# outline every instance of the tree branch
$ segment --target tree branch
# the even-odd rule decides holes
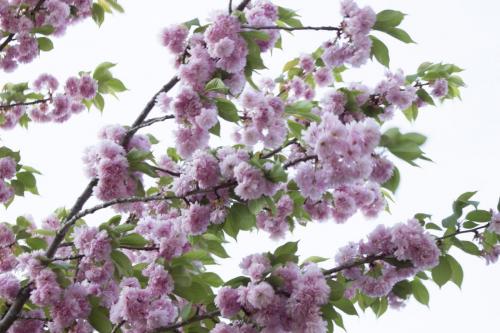
[[[10,104],[0,105],[0,110],[4,110],[9,109],[16,106],[26,106],[40,104],[45,103],[51,101],[51,98],[44,98],[46,99],[42,99],[29,102],[23,102]]]
[[[143,110],[136,119],[132,125],[130,129],[126,134],[122,141],[122,146],[126,147],[132,137],[137,131],[140,127],[139,127],[145,120],[155,105],[156,104],[156,100],[159,94],[170,91],[180,80],[176,75],[171,80],[162,87],[148,102]]]
[[[472,233],[477,234],[477,231],[489,227],[490,223],[488,223],[486,224],[472,229],[462,230],[457,230],[456,232],[437,238],[438,241],[459,235],[459,234]]]
[[[220,311],[216,310],[217,311],[210,312],[206,314],[200,315],[195,316],[191,318],[176,324],[171,325],[166,327],[155,330],[156,333],[164,332],[173,331],[177,329],[190,324],[193,323],[207,319],[210,319],[216,317],[220,315]]]
[[[7,37],[0,45],[0,52],[2,52],[12,40],[14,40],[15,35],[14,33],[10,33]],[[31,12],[30,10],[30,15],[32,15],[32,16],[39,10],[40,10],[45,0],[40,0],[35,6]]]
[[[332,26],[312,26],[294,27],[272,26],[254,26],[242,25],[242,28],[246,29],[255,30],[280,30],[291,31],[304,30],[325,31],[341,31],[341,28]]]
[[[316,160],[318,159],[317,155],[306,155],[305,157],[301,158],[288,162],[284,164],[284,169],[288,169],[288,168],[293,166],[301,162],[303,162],[311,160]]]
[[[158,167],[154,166],[151,167],[154,169],[154,170],[166,173],[174,177],[180,177],[181,173],[172,171]]]
[[[265,159],[271,157],[280,152],[287,147],[293,144],[295,144],[299,141],[295,138],[285,144],[273,150],[268,153],[261,156],[262,159]]]
[[[131,132],[135,133],[136,132],[140,129],[146,127],[147,127],[155,123],[164,121],[169,119],[173,119],[176,117],[173,115],[165,115],[165,116],[154,118],[152,118],[134,127],[130,128],[126,133]]]

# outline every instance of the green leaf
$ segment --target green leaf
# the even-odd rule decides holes
[[[435,105],[433,98],[427,93],[427,91],[421,88],[417,90],[417,96],[421,99],[426,103],[431,105]]]
[[[303,260],[303,263],[318,263],[323,262],[329,260],[329,258],[327,258],[319,256],[312,256]]]
[[[213,287],[219,287],[223,285],[225,283],[224,282],[220,276],[214,273],[210,272],[204,272],[199,275],[200,279],[204,281]]]
[[[214,78],[208,82],[205,86],[205,91],[210,92],[217,92],[225,94],[229,92],[229,89],[220,78]]]
[[[238,122],[240,118],[239,119],[238,111],[235,105],[230,101],[226,99],[220,98],[216,98],[215,102],[217,107],[218,113],[220,117],[230,122]]]
[[[53,43],[49,38],[45,37],[38,37],[37,40],[39,48],[42,51],[49,51],[53,49],[54,48]]]
[[[251,200],[248,203],[248,207],[251,212],[255,215],[256,215],[265,207],[266,203],[266,201],[264,197],[262,197],[257,199]]]
[[[299,64],[300,60],[299,58],[294,58],[286,63],[283,68],[283,72],[286,72],[293,68]]]
[[[448,260],[446,256],[441,256],[439,259],[439,264],[435,267],[432,270],[431,274],[433,279],[439,287],[441,287],[452,278],[452,272],[451,267]]]
[[[139,234],[135,233],[133,233],[123,237],[119,240],[120,246],[141,247],[143,247],[148,244],[148,242],[144,237]]]
[[[388,189],[392,192],[395,193],[399,186],[400,182],[400,173],[398,168],[396,167],[394,167],[392,175],[390,179],[382,185],[383,187]]]
[[[352,315],[358,315],[358,314],[352,302],[345,298],[339,299],[341,300],[331,302],[334,306],[338,308],[347,314]]]
[[[491,212],[484,210],[475,210],[470,212],[466,215],[466,219],[477,222],[490,222],[492,217]]]
[[[104,21],[105,12],[104,9],[100,4],[94,3],[92,6],[92,18],[100,27]]]
[[[298,241],[296,242],[288,242],[285,244],[277,248],[274,252],[274,256],[278,257],[284,255],[296,254],[296,253],[298,249]]]
[[[92,306],[91,312],[88,318],[88,320],[92,327],[100,333],[109,333],[113,330],[113,326],[109,319],[108,311],[106,308],[99,306]]]
[[[113,250],[111,253],[111,258],[117,269],[120,274],[124,276],[131,276],[132,274],[133,269],[132,268],[132,264],[129,258],[122,252],[117,250]]]
[[[294,116],[301,119],[304,119],[317,122],[320,122],[321,118],[318,116],[312,113],[311,111],[314,106],[315,105],[311,102],[307,101],[299,101],[285,107],[285,112]]]
[[[199,20],[198,18],[194,18],[194,19],[184,22],[183,25],[187,27],[189,29],[193,26],[199,26],[201,25]]]
[[[104,82],[105,85],[114,92],[122,92],[127,90],[126,86],[125,86],[121,80],[114,78],[113,78]]]
[[[104,81],[108,80],[112,78],[112,73],[108,70],[116,65],[116,64],[109,62],[103,62],[97,66],[93,73],[93,78],[98,81]]]
[[[407,32],[399,28],[389,27],[388,28],[382,29],[377,29],[405,43],[415,43],[415,42],[410,36]]]
[[[121,13],[125,12],[122,6],[118,4],[116,0],[106,0],[107,3],[115,10]]]
[[[450,255],[446,255],[448,261],[450,265],[452,271],[452,275],[451,280],[454,283],[460,288],[462,284],[463,280],[463,274],[464,276],[463,270],[460,264],[455,258]]]
[[[399,11],[391,10],[384,10],[380,12],[379,12],[376,17],[376,21],[373,27],[373,29],[380,30],[389,27],[395,27],[399,25],[401,23],[404,18],[405,14]]]
[[[389,55],[389,51],[387,47],[382,41],[377,38],[373,36],[370,36],[372,43],[371,54],[376,58],[378,62],[387,67],[389,67],[390,58]]]
[[[422,304],[427,305],[429,304],[429,293],[427,289],[422,283],[419,279],[415,279],[411,282],[413,294],[416,300]]]
[[[288,176],[286,172],[281,163],[276,163],[271,169],[271,170],[265,172],[266,175],[268,179],[274,183],[286,182],[288,178]]]
[[[105,103],[104,99],[102,95],[98,93],[94,98],[93,101],[94,106],[96,106],[96,108],[102,112],[104,109]]]
[[[176,283],[174,293],[186,299],[191,302],[196,303],[205,303],[213,294],[210,288],[206,285],[200,283],[194,280],[188,287],[178,284],[175,280]]]
[[[256,220],[255,216],[249,209],[246,205],[240,203],[236,203],[232,205],[229,211],[223,226],[224,231],[235,240],[240,230],[250,230],[255,226]]]
[[[327,282],[330,287],[330,295],[329,297],[330,301],[337,301],[343,298],[344,296],[345,290],[345,286],[344,284],[334,280],[328,280]]]
[[[255,36],[250,33],[252,32],[240,32],[241,36],[244,38],[247,43],[248,52],[246,68],[252,70],[261,69],[265,69],[266,67],[263,62],[261,55],[261,51],[260,48],[255,40]]]
[[[407,109],[403,110],[403,113],[407,119],[411,122],[417,119],[418,115],[418,106],[415,104],[417,103],[412,103]]]
[[[213,127],[209,129],[209,132],[215,135],[220,137],[220,135],[221,127],[220,122],[217,122]]]
[[[55,29],[52,26],[48,25],[43,25],[45,26],[36,27],[32,29],[32,33],[38,33],[44,35],[49,35],[53,33]]]
[[[42,238],[32,237],[34,238],[28,238],[26,239],[26,243],[34,250],[39,250],[46,249],[47,247],[47,242]]]
[[[36,184],[36,179],[31,172],[18,172],[16,175],[17,180],[21,182],[24,186],[24,189],[34,194],[38,194],[38,192]]]
[[[455,238],[453,241],[453,244],[460,249],[465,252],[472,255],[479,256],[482,254],[477,245],[472,242],[464,240],[460,240]]]
[[[229,256],[227,252],[223,246],[217,241],[207,241],[207,247],[210,252],[221,258],[229,258]]]
[[[291,133],[295,138],[300,139],[302,135],[302,131],[306,128],[301,124],[292,120],[288,120],[287,123],[288,123],[288,127]]]

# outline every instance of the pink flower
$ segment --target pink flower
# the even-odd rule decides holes
[[[163,45],[169,49],[172,53],[177,54],[181,53],[184,50],[186,39],[190,31],[183,25],[175,25],[165,29],[162,34],[162,41]]]
[[[269,258],[265,255],[261,254],[254,254],[243,258],[239,266],[242,270],[243,274],[249,275],[253,281],[257,281],[263,278],[265,272],[270,270],[271,266]]]
[[[6,273],[8,274],[0,274],[0,297],[3,298],[7,299],[8,301],[12,301],[17,295],[20,289],[20,283],[18,279],[12,274],[10,273]]]
[[[254,308],[259,309],[263,309],[272,302],[274,295],[274,290],[271,285],[266,282],[261,282],[257,284],[252,284],[248,286],[249,290],[248,293],[248,301]]]
[[[219,309],[223,317],[229,318],[234,316],[240,311],[241,307],[238,301],[239,296],[238,291],[229,287],[222,287],[219,291],[214,301],[216,305]]]
[[[210,207],[196,203],[190,205],[189,209],[183,211],[183,224],[185,229],[188,234],[195,235],[199,235],[205,232],[210,222],[209,220],[210,216]]]

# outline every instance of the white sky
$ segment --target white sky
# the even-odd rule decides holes
[[[405,220],[417,212],[433,213],[437,222],[451,213],[451,201],[464,191],[479,190],[477,197],[486,209],[495,207],[500,193],[498,175],[498,154],[500,114],[494,98],[500,90],[500,42],[497,23],[500,6],[495,0],[467,1],[463,0],[415,1],[378,0],[372,4],[376,12],[390,7],[409,14],[402,25],[419,44],[407,45],[382,35],[391,52],[391,67],[411,74],[422,61],[452,62],[467,70],[462,73],[468,86],[463,92],[463,100],[424,110],[415,124],[409,124],[400,114],[395,124],[405,129],[423,132],[430,138],[424,150],[435,162],[422,164],[422,168],[415,168],[400,164],[403,177],[396,204],[391,205],[393,215],[384,214],[375,221],[356,216],[343,226],[331,223],[315,224],[297,230],[289,239],[301,239],[299,250],[304,258],[311,255],[334,256],[336,249],[351,240],[358,240],[380,223],[390,224]],[[4,145],[22,150],[23,162],[40,169],[44,175],[38,178],[41,196],[17,200],[7,212],[2,208],[3,220],[12,221],[16,216],[27,213],[32,214],[37,222],[57,207],[72,204],[87,182],[82,170],[81,159],[83,148],[96,142],[96,133],[103,125],[113,123],[130,124],[149,99],[173,74],[170,55],[158,44],[159,31],[165,26],[198,17],[203,20],[212,9],[226,9],[227,0],[198,1],[122,0],[126,13],[109,17],[99,30],[91,21],[70,28],[66,37],[55,40],[55,50],[11,74],[2,74],[0,82],[30,80],[41,72],[51,72],[61,80],[82,70],[90,70],[104,60],[119,63],[114,72],[130,88],[118,101],[108,98],[104,114],[94,111],[74,117],[63,125],[32,125],[29,131],[18,129],[0,134]],[[431,297],[430,309],[413,300],[402,311],[390,311],[377,321],[369,312],[358,317],[343,317],[349,333],[388,332],[404,329],[408,333],[449,331],[458,333],[471,331],[492,332],[497,325],[494,297],[500,294],[500,266],[486,266],[482,260],[457,254],[465,270],[465,280],[461,291],[453,285],[446,285],[442,290],[430,285]],[[334,25],[339,22],[338,1],[290,1],[275,1],[281,5],[299,10],[305,25]],[[253,233],[240,236],[238,244],[231,244],[228,248],[235,258],[223,262],[223,266],[215,268],[225,277],[238,275],[237,264],[242,256],[255,252],[272,250],[280,244],[268,240],[266,235]],[[266,64],[278,71],[284,62],[304,52],[312,51],[328,37],[328,33],[298,32],[293,40],[286,36],[283,44],[285,52],[277,51]],[[376,63],[353,72],[347,79],[376,83],[385,71]],[[162,122],[149,132],[164,140],[162,150],[172,143],[170,135],[171,125]],[[101,216],[112,216],[109,212]]]

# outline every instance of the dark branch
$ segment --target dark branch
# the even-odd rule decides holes
[[[9,104],[4,105],[0,105],[0,110],[5,109],[3,110],[9,109],[13,107],[20,106],[26,106],[40,104],[45,103],[51,101],[51,98],[45,98],[47,99],[42,99],[29,102],[24,102]]]
[[[293,27],[271,26],[250,26],[244,25],[241,27],[245,29],[256,30],[278,30],[293,31],[304,30],[325,31],[341,31],[341,28],[336,27],[332,26],[313,26]]]
[[[479,230],[487,228],[490,224],[491,223],[488,223],[472,229],[461,230],[457,230],[456,232],[437,238],[438,241],[456,236],[460,234],[471,233],[477,234],[477,233]]]
[[[148,119],[150,120],[145,121],[139,125],[136,126],[129,129],[127,133],[130,132],[136,133],[138,130],[142,128],[147,127],[155,123],[164,121],[166,120],[175,118],[175,116],[173,115],[165,115],[165,116],[154,118]]]
[[[145,120],[155,105],[156,104],[156,100],[159,94],[170,91],[179,81],[179,77],[175,76],[156,93],[149,101],[143,110],[136,119],[132,125],[130,130],[126,134],[122,141],[122,146],[126,147],[132,137],[137,131],[140,127],[139,127]]]
[[[243,11],[247,5],[252,1],[250,0],[243,0],[236,8],[236,10],[241,11]]]
[[[323,271],[324,276],[325,275],[329,275],[351,268],[369,263],[371,263],[378,260],[382,260],[388,258],[388,256],[384,255],[379,255],[377,256],[369,256],[365,258],[346,264],[338,266],[328,270]]]
[[[172,171],[158,167],[154,166],[152,168],[157,171],[158,171],[169,174],[170,175],[174,177],[180,177],[181,173]]]
[[[291,161],[284,164],[284,169],[286,169],[293,166],[298,164],[298,163],[307,161],[312,160],[316,160],[319,158],[315,155],[305,155],[307,156]]]
[[[124,321],[119,322],[121,323],[116,324],[113,328],[110,333],[117,333],[120,329],[126,322]]]
[[[195,316],[191,318],[176,324],[171,325],[166,327],[157,329],[155,332],[159,333],[162,332],[174,331],[177,329],[190,324],[207,319],[210,319],[216,317],[220,315],[220,311],[214,311],[206,314],[200,315]]]
[[[296,137],[287,143],[277,148],[266,154],[262,155],[262,158],[265,159],[271,157],[280,152],[287,147],[298,142],[297,141]]]

